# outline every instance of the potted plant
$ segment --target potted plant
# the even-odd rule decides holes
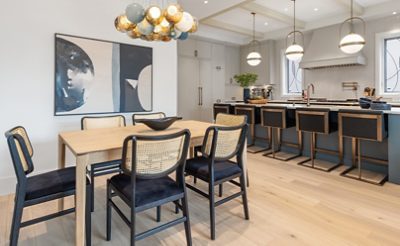
[[[249,86],[253,84],[257,81],[258,77],[258,75],[253,73],[242,73],[244,74],[239,74],[234,76],[234,78],[238,84],[242,87],[243,87],[243,101],[247,103],[250,98],[250,90]]]

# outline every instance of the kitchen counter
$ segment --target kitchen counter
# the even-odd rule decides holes
[[[371,111],[371,109],[363,109],[357,104],[359,103],[352,102],[344,103],[346,102],[341,103],[331,102],[311,102],[309,107],[312,108],[328,108],[332,111],[338,111],[341,109],[360,110],[367,111]],[[279,106],[286,107],[289,109],[294,109],[307,107],[305,102],[299,103],[296,101],[286,101],[275,100],[271,101],[266,104],[257,104],[235,103],[227,103],[233,106],[236,105],[253,105],[257,107],[260,107],[268,105],[275,106]],[[397,107],[393,105],[391,110],[383,110],[384,115],[385,114],[392,115],[400,115],[400,107]]]

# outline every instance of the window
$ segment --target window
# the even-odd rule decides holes
[[[384,39],[384,89],[385,93],[400,93],[400,35],[399,37],[391,38]]]
[[[303,87],[303,72],[301,68],[300,67],[300,63],[295,61],[291,61],[286,58],[284,54],[282,59],[283,61],[283,69],[282,73],[283,77],[282,82],[282,95],[288,95],[286,96],[297,95],[301,95]]]
[[[400,96],[400,32],[389,32],[387,33],[380,33],[376,35],[376,54],[377,60],[376,67],[377,65],[376,74],[376,87],[378,90],[378,95],[383,96]]]

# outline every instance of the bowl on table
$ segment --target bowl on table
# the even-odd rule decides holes
[[[164,130],[171,126],[175,121],[180,120],[183,118],[181,117],[164,117],[166,118],[156,119],[137,119],[136,122],[145,124],[145,125],[154,130],[159,131]]]
[[[362,109],[369,109],[371,106],[372,100],[367,98],[360,98],[359,100],[359,104]]]

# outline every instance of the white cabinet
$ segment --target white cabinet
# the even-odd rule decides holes
[[[192,119],[210,122],[213,120],[213,104],[218,100],[230,99],[234,95],[229,87],[233,87],[240,90],[240,87],[230,85],[229,81],[234,75],[239,73],[240,59],[239,47],[233,47],[222,44],[190,39],[178,42],[178,114],[185,119]],[[229,91],[227,94],[227,87]]]

